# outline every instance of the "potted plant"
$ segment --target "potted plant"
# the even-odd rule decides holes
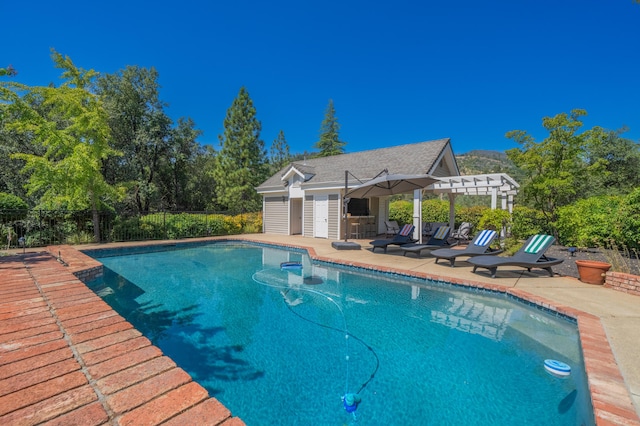
[[[591,284],[596,284],[600,285],[604,284],[606,273],[612,266],[610,263],[594,260],[576,260],[580,281]]]

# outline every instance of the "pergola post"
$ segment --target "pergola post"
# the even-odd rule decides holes
[[[497,188],[495,187],[491,187],[491,209],[495,210],[497,207]]]
[[[414,190],[413,201],[413,215],[414,235],[414,239],[418,240],[421,245],[422,241],[422,190],[418,189]]]

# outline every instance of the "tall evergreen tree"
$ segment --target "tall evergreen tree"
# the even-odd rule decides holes
[[[280,130],[277,138],[273,142],[271,146],[270,153],[270,161],[272,174],[276,172],[290,162],[291,158],[290,149],[288,144],[285,138],[284,131]]]
[[[263,182],[267,172],[265,144],[260,138],[261,124],[256,117],[256,110],[247,91],[243,86],[227,112],[224,122],[224,134],[219,136],[221,149],[216,158],[216,165],[213,174],[217,184],[216,188],[217,204],[229,210],[245,211],[258,211],[261,207],[261,198],[254,188]]]
[[[319,141],[314,146],[320,150],[318,157],[322,157],[343,154],[346,142],[339,140],[339,131],[340,127],[335,112],[333,102],[330,98],[325,114],[325,117],[321,124]]]

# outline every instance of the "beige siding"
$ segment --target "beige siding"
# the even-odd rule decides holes
[[[340,239],[339,232],[339,223],[341,219],[340,206],[340,195],[336,194],[329,194],[329,204],[328,208],[329,212],[328,223],[328,239],[338,240]]]
[[[313,222],[314,218],[313,211],[314,213],[313,206],[313,195],[307,195],[304,197],[303,214],[303,235],[309,237],[313,237],[314,235],[313,230],[314,224]]]
[[[282,195],[278,197],[265,197],[263,219],[264,233],[279,234],[289,235],[288,224],[288,199],[287,197],[283,203]]]
[[[444,160],[441,160],[438,164],[437,166],[432,174],[432,176],[439,177],[445,177],[452,176],[454,173],[450,169],[447,164]]]

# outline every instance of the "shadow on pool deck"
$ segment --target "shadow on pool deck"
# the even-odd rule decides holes
[[[124,425],[155,424],[244,425],[188,375],[83,284],[75,275],[85,277],[100,271],[99,263],[71,246],[50,247],[52,255],[45,253],[0,257],[0,424],[115,424]],[[485,274],[473,274],[465,262],[458,262],[455,268],[435,263],[433,258],[416,259],[402,256],[400,251],[389,250],[389,254],[370,253],[368,240],[358,241],[364,250],[338,251],[332,248],[330,240],[303,237],[254,234],[234,238],[308,249],[313,258],[331,262],[405,274],[505,292],[563,313],[577,319],[597,424],[640,425],[634,402],[640,405],[640,368],[636,354],[637,343],[640,339],[640,298],[600,287],[584,284],[573,278],[559,277],[550,278],[542,272],[506,268],[498,271],[498,278],[492,279]],[[95,248],[157,244],[162,242],[79,246],[81,250]],[[55,260],[59,252],[67,267]]]

